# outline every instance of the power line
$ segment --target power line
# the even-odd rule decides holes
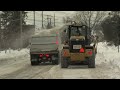
[[[36,16],[39,16],[39,17],[37,17],[38,19],[34,21],[38,23],[39,21],[42,25],[42,29],[44,25],[44,22],[48,24],[48,26],[49,26],[53,25],[55,28],[55,23],[64,23],[61,21],[56,21],[63,18],[63,16],[56,16],[55,13],[53,15],[47,14],[44,13],[43,15],[43,11],[38,12],[40,11],[38,11],[34,12],[38,15]],[[32,16],[31,18],[32,15],[30,11],[29,16],[30,14],[30,18],[27,19],[26,20],[27,22],[32,21],[34,20],[32,18],[31,20]],[[39,18],[40,16],[41,17],[41,20],[39,20]],[[64,12],[59,12],[62,13],[67,14]],[[45,19],[45,17],[46,17],[46,18]],[[58,20],[58,18],[59,18],[59,19]],[[53,20],[53,21],[52,22],[52,20]]]

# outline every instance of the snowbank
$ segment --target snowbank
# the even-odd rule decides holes
[[[19,51],[17,50],[9,50],[11,51],[7,50],[6,54],[5,51],[1,51],[0,54],[0,59],[4,59],[13,58],[21,56],[28,54],[29,54],[29,49],[23,49]]]
[[[100,63],[103,62],[109,63],[107,62],[110,62],[112,64],[120,67],[120,51],[118,54],[118,48],[113,45],[114,46],[107,46],[107,43],[106,42],[102,42],[98,43],[98,48],[97,49],[98,53],[97,56],[99,56],[95,58],[100,58],[95,60],[99,60],[101,61],[99,62],[100,61],[96,61]],[[100,53],[101,55],[103,57],[100,57]]]

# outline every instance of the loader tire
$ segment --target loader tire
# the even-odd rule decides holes
[[[68,60],[67,58],[61,58],[61,68],[68,68],[69,65]]]
[[[93,53],[93,55],[89,58],[88,65],[89,68],[95,68],[95,53]]]

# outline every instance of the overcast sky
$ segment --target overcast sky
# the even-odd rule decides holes
[[[43,11],[44,18],[44,22],[45,22],[47,18],[46,14],[47,15],[55,16],[54,15],[55,13],[56,24],[58,25],[62,23],[63,17],[68,16],[72,16],[73,15],[75,11]],[[35,11],[35,12],[36,26],[39,27],[41,27],[42,17],[42,11]],[[28,15],[27,24],[33,24],[34,23],[33,20],[34,18],[33,11],[28,11]]]

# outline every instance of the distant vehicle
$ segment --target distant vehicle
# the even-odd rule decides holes
[[[58,38],[57,34],[53,34],[51,35],[42,36],[38,35],[32,36],[31,40],[30,41],[30,57],[31,65],[38,65],[40,63],[45,62],[43,63],[47,62],[51,62],[54,66],[55,65],[59,64],[59,54],[58,45],[59,47],[58,42]]]

